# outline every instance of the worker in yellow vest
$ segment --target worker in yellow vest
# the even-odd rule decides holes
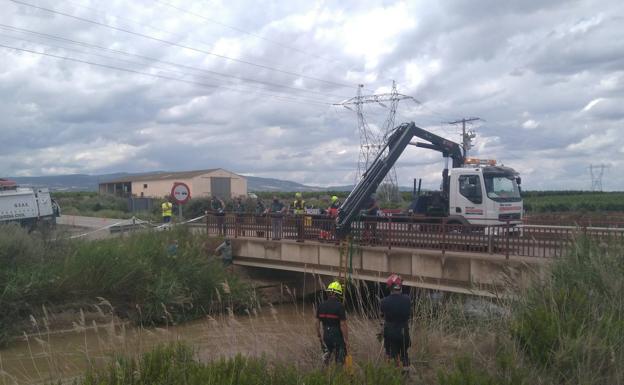
[[[165,202],[163,202],[161,206],[162,212],[163,223],[171,223],[173,205],[170,201],[169,197]]]
[[[295,200],[293,201],[292,210],[293,208],[293,213],[297,215],[305,214],[305,202],[302,198],[302,194],[298,191],[295,195]]]
[[[306,213],[305,208],[305,202],[302,198],[302,194],[298,191],[295,195],[295,199],[292,205],[292,211],[295,215],[296,225],[298,234],[297,235],[297,241],[302,242],[304,238],[304,214]]]

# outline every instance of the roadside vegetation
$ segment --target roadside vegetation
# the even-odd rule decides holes
[[[543,280],[539,280],[525,292],[518,296],[518,300],[509,304],[510,316],[496,330],[496,347],[490,356],[476,353],[458,354],[453,366],[438,373],[440,384],[448,385],[471,384],[581,384],[592,385],[624,383],[624,282],[621,278],[624,273],[624,242],[593,243],[581,238],[570,251],[568,256],[554,262],[551,271]]]
[[[279,385],[312,384],[396,384],[491,385],[569,384],[600,385],[624,383],[624,284],[624,243],[593,243],[581,238],[567,256],[553,263],[552,269],[512,300],[473,300],[480,305],[468,312],[465,297],[451,295],[442,300],[423,295],[416,301],[415,316],[411,326],[412,346],[410,354],[413,367],[406,376],[386,365],[378,338],[379,324],[367,311],[352,310],[349,316],[350,344],[355,364],[352,371],[344,371],[340,368],[321,368],[318,343],[311,324],[312,313],[298,308],[298,317],[281,319],[279,312],[270,308],[277,328],[262,329],[267,318],[256,320],[252,314],[237,321],[231,315],[206,321],[205,338],[234,342],[202,350],[189,340],[188,345],[162,345],[146,353],[129,354],[123,351],[108,364],[92,366],[77,383],[87,385],[104,384],[275,384]]]
[[[221,359],[205,363],[198,362],[190,348],[184,345],[178,344],[159,347],[137,359],[119,358],[103,370],[92,371],[78,384],[87,385],[121,385],[130,384],[143,385],[166,384],[209,385],[236,384],[241,385],[297,385],[301,384],[314,385],[345,385],[349,384],[368,385],[398,385],[404,383],[400,372],[394,368],[383,365],[377,366],[367,365],[352,375],[339,368],[332,368],[328,370],[317,369],[301,371],[293,364],[272,363],[263,358],[238,356],[227,359]]]
[[[31,315],[37,318],[45,311],[90,310],[95,310],[93,305],[104,302],[114,309],[115,314],[138,325],[168,325],[218,312],[242,310],[255,306],[254,299],[246,284],[224,270],[220,261],[210,257],[219,240],[208,241],[181,227],[170,231],[138,233],[126,237],[93,241],[71,240],[49,240],[37,234],[29,234],[19,226],[0,226],[0,309],[0,343],[5,344],[10,337],[20,333]]]
[[[101,195],[96,192],[53,192],[52,196],[60,205],[62,214],[87,216],[124,219],[131,218],[132,214],[128,210],[127,199],[106,194]]]
[[[612,212],[624,212],[624,192],[600,192],[578,191],[529,191],[523,192],[524,204],[525,210],[530,213],[575,213]]]
[[[571,216],[573,220],[581,216],[595,216],[599,218],[605,214],[612,215],[618,215],[624,213],[624,192],[555,191],[523,191],[524,207],[526,213],[535,217],[543,217],[548,215]],[[163,201],[158,199],[154,201],[152,210],[134,213],[129,210],[128,199],[109,195],[101,195],[96,192],[57,192],[52,195],[59,202],[63,214],[126,219],[136,216],[141,219],[159,222],[161,218],[160,205]],[[262,200],[265,206],[269,206],[273,196],[277,196],[284,204],[290,204],[294,199],[295,192],[255,192],[256,198],[244,197],[245,213],[255,213],[257,199]],[[328,209],[332,195],[337,195],[342,202],[348,196],[348,192],[342,191],[328,191],[326,192],[302,192],[303,197],[308,207]],[[183,206],[183,215],[184,219],[190,219],[203,215],[210,207],[210,198],[194,198]],[[412,200],[412,192],[402,191],[402,203],[379,201],[380,207],[387,209],[406,209]],[[225,200],[226,211],[234,211],[234,200]],[[173,210],[176,217],[178,210],[176,205]]]

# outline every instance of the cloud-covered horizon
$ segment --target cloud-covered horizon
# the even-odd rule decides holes
[[[0,18],[0,96],[0,130],[4,143],[0,158],[0,175],[31,176],[77,173],[92,174],[223,168],[242,174],[285,179],[311,185],[340,185],[352,183],[357,166],[359,140],[354,112],[331,104],[354,96],[358,84],[365,84],[364,94],[387,92],[395,79],[400,93],[416,97],[422,104],[400,101],[395,122],[411,121],[453,141],[460,141],[459,128],[445,122],[476,115],[484,120],[472,126],[478,134],[470,156],[493,158],[519,171],[526,189],[590,189],[589,165],[607,164],[603,181],[605,190],[624,190],[624,138],[621,133],[624,120],[624,5],[619,1],[546,1],[501,2],[496,0],[431,2],[423,1],[315,1],[250,2],[246,1],[98,1],[6,0]],[[425,187],[438,187],[443,160],[439,154],[411,147],[396,166],[400,185],[411,185],[412,178],[423,178]],[[382,126],[389,111],[382,105],[365,105],[365,117],[371,126]]]

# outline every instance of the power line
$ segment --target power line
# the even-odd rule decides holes
[[[2,36],[25,41],[38,44],[43,44],[49,47],[74,52],[81,54],[88,55],[121,62],[133,65],[143,66],[143,63],[108,56],[95,53],[82,51],[70,48],[48,44],[46,44],[22,37],[16,37],[9,35],[0,34]],[[197,77],[198,75],[183,72],[155,66],[152,66],[152,68],[184,76],[192,76]],[[262,92],[266,91],[263,88],[243,85],[249,89],[236,89],[241,92],[246,92],[254,90],[259,90]],[[315,103],[325,103],[322,101],[299,96],[293,96],[303,101],[307,101]],[[267,95],[273,95],[282,97],[284,95],[266,94]],[[217,87],[222,87],[222,85],[214,85]],[[210,80],[215,80],[214,78],[210,78]],[[204,76],[198,76],[201,78]]]
[[[46,56],[78,63],[87,64],[104,68],[147,76],[166,80],[170,80],[190,84],[202,86],[210,88],[218,88],[238,92],[248,92],[248,90],[243,90],[211,84],[193,81],[174,77],[140,71],[116,66],[63,56],[22,48],[0,44],[0,47],[39,55]],[[263,92],[257,92],[258,95],[263,95],[285,101],[302,104],[310,104],[310,103],[324,106],[328,106],[331,104],[318,101],[312,101],[312,100],[304,102],[292,97],[280,95],[276,95]]]
[[[332,61],[336,62],[337,60],[310,53],[304,50],[270,39],[258,34],[218,21],[201,14],[182,8],[162,0],[155,0],[156,2],[168,7],[172,8],[180,12],[188,14],[204,20],[208,22],[222,26],[233,30],[253,37],[290,50],[312,57],[328,61]]]
[[[43,11],[67,17],[88,23],[137,36],[172,46],[185,49],[196,52],[205,54],[240,63],[276,72],[329,84],[341,87],[352,87],[353,85],[346,84],[318,78],[290,71],[272,67],[240,59],[238,59],[193,47],[137,32],[89,19],[62,12],[28,3],[18,0],[9,0],[15,3],[34,8]]]
[[[231,78],[247,82],[253,82],[270,86],[288,89],[300,92],[306,92],[326,96],[337,96],[335,95],[313,90],[285,85],[266,81],[242,77],[206,69],[177,63],[138,54],[127,52],[122,50],[114,49],[94,44],[66,38],[60,36],[43,33],[22,28],[7,25],[0,23],[0,28],[33,35],[47,39],[55,40],[77,45],[86,47],[139,58],[145,60],[182,68],[190,70],[202,72],[214,75]]]

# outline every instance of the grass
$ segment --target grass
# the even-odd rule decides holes
[[[527,212],[534,213],[567,212],[573,213],[600,212],[624,212],[624,192],[600,192],[578,191],[531,191],[527,192],[523,192],[524,207]]]
[[[117,314],[141,325],[153,325],[172,324],[222,311],[227,306],[236,311],[255,306],[252,294],[245,283],[222,269],[220,260],[209,258],[216,245],[182,228],[164,232],[137,233],[124,238],[87,241],[47,240],[36,234],[29,234],[17,226],[3,226],[0,230],[0,306],[0,342],[4,343],[17,332],[17,325],[31,315],[40,315],[42,306],[77,309],[98,302],[104,297],[115,309]],[[177,251],[172,254],[170,247],[174,240],[178,241]]]
[[[119,358],[105,369],[88,373],[85,378],[77,383],[84,385],[122,385],[126,384],[143,385],[165,384],[212,385],[234,384],[241,385],[293,385],[297,384],[320,385],[345,385],[349,384],[368,385],[398,385],[403,383],[401,373],[393,367],[366,365],[353,374],[348,373],[340,368],[332,368],[328,370],[315,369],[302,371],[293,364],[276,364],[261,358],[239,356],[202,363],[196,360],[192,350],[185,345],[177,344],[159,347],[137,359]]]
[[[192,352],[184,347],[159,347],[154,355],[128,356],[107,369],[89,362],[90,374],[81,383],[90,384],[163,383],[224,383],[321,384],[366,383],[370,377],[379,383],[394,372],[385,367],[380,344],[376,337],[379,328],[376,303],[364,303],[378,293],[356,282],[353,300],[357,305],[349,314],[351,349],[358,368],[355,376],[343,380],[339,372],[321,370],[319,360],[320,349],[313,331],[313,309],[308,304],[304,313],[299,302],[293,315],[286,315],[270,307],[244,307],[255,300],[237,295],[233,278],[219,275],[205,290],[191,273],[204,265],[198,262],[189,269],[166,266],[198,253],[190,246],[173,261],[161,251],[166,244],[153,238],[131,238],[124,244],[97,243],[102,249],[97,252],[81,252],[78,244],[63,244],[80,263],[67,260],[70,266],[83,266],[67,276],[77,279],[79,275],[93,282],[86,286],[64,286],[57,294],[74,293],[76,299],[85,295],[71,290],[84,290],[88,298],[103,290],[118,303],[133,304],[124,295],[130,293],[151,306],[139,306],[146,314],[134,313],[145,326],[157,323],[170,325],[174,322],[211,313],[190,306],[195,293],[208,293],[210,287],[221,296],[231,295],[230,299],[220,301],[212,296],[205,306],[219,316],[204,318],[199,335],[191,339],[196,350]],[[505,311],[500,315],[469,316],[463,309],[465,297],[451,295],[439,303],[420,293],[416,298],[415,316],[411,324],[412,346],[410,354],[414,369],[404,383],[449,385],[486,384],[584,384],[591,385],[624,383],[624,257],[624,243],[593,243],[580,238],[567,256],[553,262],[551,270],[515,299],[496,302]],[[48,248],[47,240],[30,238],[26,233],[16,233],[11,244],[3,244],[0,234],[0,250],[14,250],[1,255],[2,264],[15,268],[23,258],[30,264],[41,264],[37,251]],[[22,296],[28,302],[42,294],[37,285],[22,284]],[[26,270],[20,277],[25,282],[42,282],[38,275]],[[191,244],[191,233],[176,234],[182,245]],[[123,346],[125,354],[144,344],[130,341]],[[119,271],[107,271],[106,261],[112,256]],[[140,249],[143,257],[124,261],[122,256],[133,254]],[[233,310],[237,302],[245,317],[233,317]],[[227,278],[232,289],[226,290],[218,283]],[[190,274],[188,283],[177,276]],[[200,288],[188,289],[194,281]],[[152,262],[158,269],[148,268]],[[55,291],[46,294],[48,300]]]

